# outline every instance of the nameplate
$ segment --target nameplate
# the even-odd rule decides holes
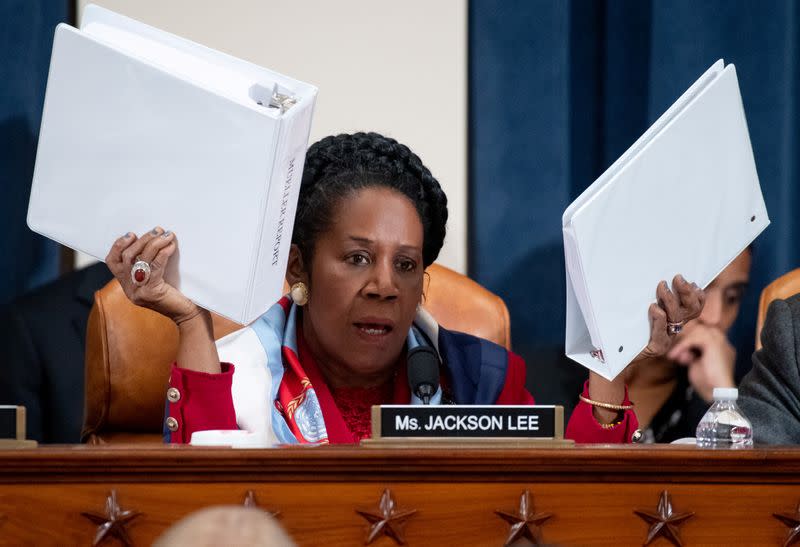
[[[529,406],[519,405],[384,405],[372,407],[372,439],[409,438],[514,439],[563,439],[563,407],[548,405]]]
[[[6,405],[0,405],[0,439],[7,439],[24,440],[26,436],[26,415],[24,406]]]

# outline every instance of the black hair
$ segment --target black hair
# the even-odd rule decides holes
[[[390,188],[407,197],[416,208],[423,227],[423,263],[425,268],[436,260],[445,238],[448,213],[446,196],[438,182],[416,154],[404,145],[391,138],[375,133],[359,133],[324,137],[307,150],[292,240],[298,246],[305,262],[309,266],[317,237],[328,228],[333,220],[336,208],[343,199],[362,189],[375,186]]]

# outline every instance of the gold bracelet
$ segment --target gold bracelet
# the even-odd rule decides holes
[[[619,411],[630,410],[634,408],[634,404],[624,405],[620,405],[614,404],[595,401],[586,397],[579,395],[579,399],[584,402],[593,406],[610,410],[615,410]]]

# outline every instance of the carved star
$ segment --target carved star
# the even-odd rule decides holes
[[[370,523],[370,527],[368,535],[365,541],[365,545],[371,544],[374,540],[383,535],[390,537],[399,545],[405,545],[405,539],[402,532],[406,521],[418,511],[416,510],[398,510],[391,490],[385,489],[381,497],[377,511],[372,511],[356,510],[356,512]]]
[[[789,532],[783,546],[788,547],[792,545],[800,540],[800,503],[795,513],[773,513],[774,517],[790,528]]]
[[[134,511],[122,509],[117,502],[116,491],[112,490],[106,500],[104,515],[88,512],[83,512],[80,514],[99,526],[98,527],[93,542],[93,546],[96,546],[109,537],[116,537],[125,545],[129,547],[133,545],[132,541],[125,526],[142,513]]]
[[[663,537],[678,547],[682,547],[682,541],[679,534],[678,526],[690,518],[694,516],[694,512],[674,514],[670,494],[665,490],[661,492],[656,513],[648,510],[634,510],[634,513],[647,522],[650,526],[647,537],[644,544],[646,546],[659,536]]]
[[[254,508],[261,509],[256,500],[255,494],[253,490],[248,490],[246,494],[243,502],[243,506],[250,508]],[[273,517],[277,517],[280,515],[280,511],[275,511],[263,510]]]
[[[539,545],[540,539],[540,528],[541,524],[553,517],[553,513],[536,513],[532,501],[530,492],[526,490],[520,495],[519,507],[516,514],[498,510],[494,512],[510,524],[509,532],[503,547],[507,547],[522,538],[526,538],[535,545]]]

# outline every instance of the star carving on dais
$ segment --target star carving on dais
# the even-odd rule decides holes
[[[364,510],[356,510],[356,513],[368,521],[370,525],[368,534],[364,545],[369,545],[379,537],[384,535],[393,539],[397,544],[402,545],[406,544],[403,532],[406,521],[418,511],[416,510],[401,510],[397,509],[395,500],[393,494],[390,489],[385,489],[381,497],[377,510],[370,511]]]
[[[789,532],[783,544],[784,547],[788,547],[800,541],[800,505],[799,503],[795,513],[788,513],[784,512],[780,513],[773,513],[774,517],[790,528]]]
[[[495,513],[511,525],[505,542],[504,547],[510,546],[517,541],[523,538],[528,540],[535,545],[539,545],[540,541],[540,528],[543,523],[554,516],[553,513],[537,513],[534,508],[531,495],[529,491],[525,490],[520,497],[518,509],[516,513],[511,513],[504,511],[496,510]]]
[[[134,545],[126,528],[127,524],[142,514],[132,510],[123,510],[118,503],[116,491],[112,490],[106,500],[104,515],[91,512],[83,512],[80,514],[99,526],[98,527],[93,542],[93,546],[97,546],[108,537],[116,537],[127,547]]]
[[[669,491],[665,490],[661,492],[656,512],[648,510],[634,510],[634,513],[644,520],[650,525],[644,545],[648,545],[658,537],[663,537],[678,547],[683,545],[680,536],[678,528],[682,523],[694,516],[694,512],[680,513],[674,513],[671,498]]]
[[[280,511],[271,511],[261,508],[257,502],[254,491],[249,489],[246,493],[242,506],[250,508],[255,508],[263,510],[273,517],[277,517],[280,515]]]

